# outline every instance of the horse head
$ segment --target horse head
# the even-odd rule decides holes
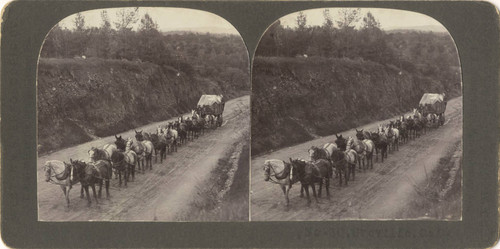
[[[270,177],[270,168],[269,161],[266,161],[264,164],[263,168],[264,172],[264,179],[265,181],[269,181]]]
[[[309,150],[308,151],[309,155],[311,160],[314,160],[315,157],[318,149],[319,148],[315,146],[311,146]]]
[[[364,138],[364,136],[363,129],[359,130],[356,129],[356,136],[358,140],[363,140]]]
[[[135,134],[135,139],[136,137],[137,141],[141,141],[143,140],[143,136],[142,131],[136,131],[134,128]]]
[[[338,136],[336,134],[337,138],[335,141],[335,142],[337,145],[341,150],[345,150],[346,146],[346,140],[342,135]]]
[[[151,135],[149,133],[145,132],[143,134],[143,138],[141,139],[146,140],[151,140]]]
[[[354,142],[355,142],[353,137],[349,136],[346,141],[346,150],[351,149],[355,148],[354,147]]]
[[[305,173],[305,167],[307,163],[305,160],[289,158],[292,169],[292,170],[297,173],[294,175],[300,178],[298,179],[302,179]]]
[[[70,176],[70,181],[75,181],[75,177],[83,178],[85,174],[86,163],[82,161],[78,160],[72,160],[70,157],[70,165],[71,169]]]
[[[96,156],[97,148],[93,147],[91,147],[91,148],[88,152],[90,160],[93,161],[94,161],[94,159]]]
[[[115,145],[116,145],[118,149],[124,151],[126,147],[126,141],[121,137],[123,136],[119,136],[119,137],[115,135],[116,141],[115,140]]]
[[[51,181],[50,180],[52,168],[49,161],[48,161],[44,164],[45,180],[47,182]]]

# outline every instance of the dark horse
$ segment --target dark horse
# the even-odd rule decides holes
[[[125,151],[126,146],[126,142],[128,142],[121,137],[123,136],[119,136],[119,137],[115,135],[116,140],[115,143],[117,147],[118,150]]]
[[[371,135],[373,141],[375,145],[376,155],[376,159],[378,162],[378,156],[379,150],[381,153],[381,160],[383,163],[384,157],[387,158],[387,150],[388,144],[387,140],[383,134],[382,135],[376,132],[373,132]]]
[[[127,151],[129,152],[124,152],[118,151],[114,152],[111,157],[112,165],[113,168],[115,168],[118,174],[119,178],[119,186],[121,186],[122,182],[122,173],[123,175],[124,181],[124,185],[127,186],[127,183],[129,176],[130,173],[134,174],[135,168],[135,164],[137,160],[137,156],[134,154],[136,153],[131,150]]]
[[[97,170],[97,176],[98,182],[97,182],[99,185],[98,198],[101,198],[103,182],[105,182],[106,193],[106,197],[108,200],[110,196],[109,192],[109,188],[110,180],[112,176],[112,167],[110,161],[106,160],[96,160],[98,161],[88,163],[86,167],[94,167],[95,170]]]
[[[321,197],[321,193],[322,189],[323,181],[325,181],[325,186],[327,194],[328,199],[330,195],[329,190],[329,180],[332,176],[332,172],[333,172],[331,163],[327,160],[323,159],[320,159],[314,162],[308,162],[301,160],[292,160],[290,157],[290,161],[295,172],[297,172],[297,176],[305,190],[308,201],[309,206],[311,202],[309,194],[309,186],[311,186],[313,191],[313,195],[317,203],[318,201],[317,197]],[[319,191],[317,196],[316,193],[315,183],[319,183]]]
[[[187,134],[188,130],[187,128],[187,124],[183,122],[180,122],[178,126],[178,131],[179,141],[179,145],[185,144],[187,140]]]
[[[346,154],[343,152],[339,150],[334,150],[332,153],[331,157],[332,165],[336,172],[337,177],[339,177],[339,185],[342,186],[342,176],[344,176],[345,180],[345,184],[347,187],[349,178],[348,171],[348,162],[346,158]]]
[[[158,153],[160,154],[161,164],[163,161],[163,159],[166,159],[166,151],[167,145],[166,138],[162,135],[164,134],[158,135],[160,134],[151,134],[150,137],[151,137],[151,141],[153,144],[153,145],[155,152],[155,162],[157,162]]]
[[[93,195],[97,205],[98,201],[95,188],[95,184],[101,182],[102,184],[102,180],[100,174],[97,169],[94,165],[86,164],[85,162],[77,160],[74,161],[70,159],[71,165],[74,169],[74,174],[78,176],[82,187],[81,194],[82,199],[83,197],[83,190],[85,190],[88,202],[88,206],[92,205],[91,204],[91,200],[89,192],[89,185],[92,189]],[[102,160],[103,164],[107,163],[106,161]]]
[[[337,146],[341,151],[345,151],[346,149],[347,143],[347,139],[345,139],[341,134],[340,136],[336,134],[335,133],[336,138],[335,142],[337,145]]]

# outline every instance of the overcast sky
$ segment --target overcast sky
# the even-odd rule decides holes
[[[158,25],[160,31],[184,31],[186,30],[203,32],[220,33],[238,34],[235,28],[228,22],[224,19],[214,14],[208,12],[197,10],[181,8],[165,8],[161,7],[149,8],[141,7],[138,9],[139,17],[139,21],[135,24],[134,28],[138,27],[141,19],[147,12],[151,17]],[[100,9],[82,12],[81,13],[85,18],[85,27],[96,27],[100,26],[102,22],[101,15],[102,10],[106,10],[111,23],[114,28],[114,21],[116,18],[116,12],[122,8],[111,8],[107,9]],[[60,26],[73,29],[74,25],[75,14],[67,17],[60,22]],[[125,8],[128,9],[136,9],[134,8]]]
[[[179,8],[170,8],[160,7],[150,8],[140,7],[138,11],[140,19],[147,13],[156,21],[161,31],[190,31],[220,33],[238,34],[237,30],[226,20],[212,13],[198,10]],[[361,16],[364,17],[367,12],[371,12],[380,23],[382,29],[388,30],[402,28],[428,26],[434,30],[445,31],[447,30],[436,20],[428,16],[414,12],[408,11],[389,9],[367,8],[361,8]],[[305,10],[303,11],[307,18],[307,26],[322,25],[324,21],[323,12],[324,8],[319,9]],[[103,9],[87,11],[81,13],[85,18],[86,27],[96,27],[102,25],[101,14]],[[298,12],[279,18],[283,26],[296,27],[296,19]],[[60,26],[72,29],[74,26],[74,22],[75,14],[67,17],[60,22]],[[112,26],[116,17],[116,13],[120,8],[108,8],[107,10]],[[334,21],[338,18],[338,10],[341,8],[330,8],[330,14]],[[139,26],[140,20],[135,24],[134,29]],[[130,10],[135,8],[126,8]]]
[[[390,9],[368,8],[360,8],[362,17],[365,17],[367,12],[371,12],[377,21],[378,20],[382,29],[395,29],[422,26],[433,26],[445,30],[443,26],[437,21],[429,16],[409,11]],[[303,11],[307,18],[307,25],[310,26],[322,25],[324,21],[323,12],[324,8],[319,9],[315,9]],[[296,18],[299,12],[295,12],[280,19],[282,25],[292,27],[296,27]],[[338,10],[341,8],[329,8],[330,15],[334,21],[338,19]],[[359,21],[360,24],[362,22],[362,18]]]

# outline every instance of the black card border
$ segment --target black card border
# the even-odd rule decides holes
[[[10,247],[51,247],[102,247],[312,247],[491,247],[498,237],[498,189],[499,87],[499,33],[498,14],[495,6],[488,2],[470,1],[354,1],[350,2],[306,1],[115,1],[21,1],[13,1],[4,9],[1,36],[1,187],[2,191],[1,208],[2,240]],[[93,9],[126,6],[163,7],[180,7],[204,10],[217,14],[231,22],[241,34],[247,46],[251,57],[262,34],[271,23],[283,15],[305,9],[328,7],[370,7],[409,10],[428,15],[439,21],[447,28],[457,44],[462,65],[464,118],[463,147],[463,221],[336,221],[314,222],[232,222],[186,223],[110,222],[37,222],[36,166],[36,68],[39,51],[45,36],[53,25],[65,17],[77,12]]]

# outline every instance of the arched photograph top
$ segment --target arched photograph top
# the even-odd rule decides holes
[[[431,17],[414,12],[390,9],[362,8],[327,8],[301,11],[284,16],[271,25],[263,35],[256,49],[252,69],[252,108],[251,219],[261,221],[305,220],[310,221],[333,220],[402,220],[413,219],[462,220],[462,87],[460,63],[456,45],[444,26]]]
[[[55,25],[47,35],[40,52],[37,74],[38,161],[37,169],[38,218],[42,221],[249,221],[248,186],[250,128],[250,81],[248,52],[243,40],[233,26],[221,17],[208,12],[181,8],[141,8],[93,9],[69,16]]]

